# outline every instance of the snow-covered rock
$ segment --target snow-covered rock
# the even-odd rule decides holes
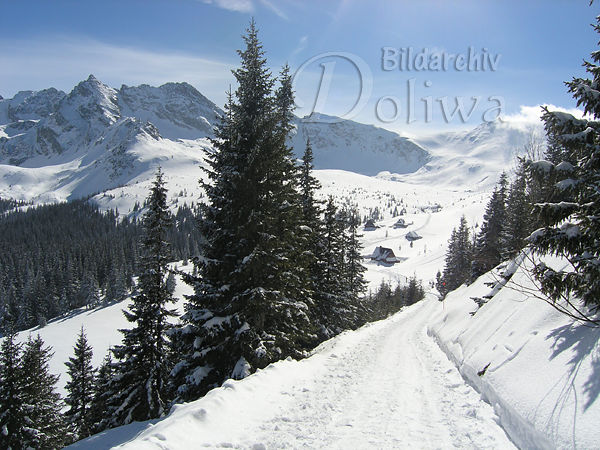
[[[135,87],[122,86],[118,93],[119,101],[123,115],[137,118],[145,122],[150,122],[158,128],[162,137],[173,140],[180,139],[196,139],[213,135],[213,128],[222,112],[217,106],[188,83],[168,83],[158,87],[143,85]]]

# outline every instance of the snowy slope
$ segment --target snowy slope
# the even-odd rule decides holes
[[[443,303],[431,295],[424,301],[403,310],[390,318],[341,335],[323,344],[307,360],[278,362],[242,381],[229,381],[200,400],[175,407],[165,419],[134,424],[105,432],[74,445],[74,448],[193,448],[197,447],[272,448],[514,448],[595,448],[600,435],[597,425],[600,414],[598,375],[598,341],[600,330],[577,324],[531,294],[537,292],[528,272],[529,264],[526,259],[522,265],[512,264],[514,275],[504,288],[495,288],[493,298],[479,310],[470,297],[490,294],[488,283],[500,280],[494,273],[484,275],[472,285],[451,292]]]
[[[523,156],[527,145],[544,136],[541,122],[495,121],[481,124],[472,130],[455,132],[447,132],[415,138],[415,142],[427,150],[433,157],[416,172],[402,176],[387,174],[388,178],[428,185],[433,184],[441,188],[468,187],[473,190],[491,190],[496,182],[500,172],[509,171],[516,167],[516,156]]]
[[[511,445],[493,423],[500,422],[514,443],[522,447],[594,448],[600,435],[594,427],[600,417],[597,401],[597,331],[575,325],[537,299],[528,297],[505,287],[473,317],[468,313],[476,309],[470,297],[486,295],[489,290],[482,279],[449,295],[443,304],[432,298],[389,319],[343,335],[323,345],[312,358],[301,362],[283,361],[241,382],[229,383],[198,402],[177,407],[170,417],[152,426],[145,422],[107,432],[86,443],[83,448],[105,448],[134,439],[128,448],[189,448],[188,437],[213,446],[262,444],[266,447],[299,446],[339,448],[353,444],[364,447],[416,446],[420,448],[476,447],[507,448]],[[471,224],[480,222],[488,196],[485,192],[472,192],[468,186],[445,187],[371,177],[338,170],[315,171],[323,186],[320,196],[334,195],[341,204],[357,205],[364,216],[378,207],[383,217],[375,231],[363,231],[364,255],[368,255],[379,245],[392,248],[403,261],[392,266],[365,260],[371,287],[383,280],[399,281],[416,273],[428,283],[442,266],[447,239],[463,213]],[[120,311],[124,303],[54,321],[39,331],[55,352],[50,369],[63,374],[59,383],[65,385],[64,364],[70,353],[82,322],[95,349],[95,364],[99,363],[108,347],[121,339],[117,329],[126,325]],[[180,163],[179,157],[169,158],[170,148],[163,155],[171,204],[198,201],[198,191],[194,191],[200,170]],[[94,199],[104,207],[117,208],[123,213],[147,195],[149,185],[142,177],[135,182],[100,194]],[[395,206],[407,209],[403,217],[411,225],[403,229],[393,229]],[[435,345],[435,340],[468,381],[466,385]],[[404,235],[414,230],[424,237],[410,246]],[[485,405],[467,384],[473,385],[494,408],[498,417]],[[530,283],[525,272],[518,272],[512,279],[520,284]],[[178,284],[177,293],[180,299],[187,286]],[[475,374],[490,363],[482,378]],[[183,140],[178,151],[190,151]]]
[[[437,305],[434,301],[414,305],[387,320],[368,325],[355,332],[347,332],[321,345],[310,358],[300,361],[280,361],[241,381],[228,381],[198,401],[176,406],[166,419],[131,425],[105,432],[76,444],[71,448],[104,449],[122,442],[117,448],[131,449],[246,448],[264,449],[286,448],[515,448],[498,425],[492,408],[481,400],[474,390],[465,384],[456,370],[425,332],[428,317]]]
[[[60,374],[57,391],[64,397],[66,394],[65,385],[68,380],[64,363],[73,355],[73,347],[82,326],[84,327],[88,341],[94,350],[92,364],[97,368],[101,363],[109,348],[121,342],[122,336],[118,329],[130,328],[131,324],[126,319],[122,312],[129,307],[130,299],[103,307],[99,307],[89,310],[83,308],[73,311],[64,317],[52,320],[43,328],[38,328],[18,333],[16,341],[25,342],[30,334],[34,337],[39,334],[47,345],[51,346],[54,354],[49,363],[50,373]],[[176,289],[173,296],[178,300],[173,307],[178,313],[183,313],[183,301],[184,295],[192,294],[192,289],[176,276]],[[178,268],[182,270],[191,270],[191,264],[183,267],[180,263]]]
[[[518,446],[525,448],[598,448],[600,408],[600,382],[599,347],[600,329],[587,327],[566,317],[538,298],[540,294],[530,274],[531,262],[526,258],[506,286],[497,292],[489,302],[471,316],[478,309],[470,297],[480,297],[489,293],[491,288],[484,283],[498,281],[498,277],[488,273],[468,287],[464,286],[448,295],[441,310],[433,318],[429,327],[430,333],[440,344],[448,356],[459,368],[462,374],[495,408],[501,418],[501,422]],[[565,261],[554,260],[545,262],[560,265]],[[483,376],[476,374],[489,364]]]
[[[393,132],[373,126],[340,119],[320,114],[314,114],[304,118],[295,120],[295,128],[291,138],[291,144],[295,151],[297,157],[301,157],[309,139],[314,151],[315,167],[319,169],[339,169],[372,176],[384,171],[402,174],[414,172],[423,166],[430,158],[429,153],[424,149],[412,141]]]

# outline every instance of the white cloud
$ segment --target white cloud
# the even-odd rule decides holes
[[[282,9],[275,5],[272,1],[266,0],[259,0],[262,5],[269,9],[278,16],[286,21],[290,19],[289,18]]]
[[[202,0],[202,2],[227,10],[243,13],[254,13],[256,10],[256,6],[258,3],[282,19],[287,21],[290,19],[283,9],[272,0]]]
[[[296,47],[292,52],[290,55],[290,59],[291,58],[302,52],[306,47],[308,43],[308,37],[309,36],[305,35],[300,38]]]
[[[512,125],[519,125],[528,126],[541,124],[542,106],[547,106],[550,111],[562,111],[573,115],[578,118],[583,117],[583,112],[575,107],[570,109],[552,105],[537,105],[531,106],[521,105],[519,112],[509,115],[502,115],[502,121],[510,123]]]
[[[5,98],[14,95],[18,90],[47,88],[51,86],[68,91],[77,83],[92,73],[103,82],[117,88],[122,84],[135,85],[143,83],[157,85],[171,81],[186,81],[197,87],[203,94],[220,105],[225,101],[224,92],[230,84],[234,82],[230,71],[236,63],[201,57],[183,53],[154,51],[129,47],[121,47],[86,39],[62,38],[22,41],[0,41],[0,92]]]
[[[203,2],[209,4],[213,4],[218,7],[228,10],[233,11],[245,13],[252,13],[254,10],[254,6],[251,0],[203,0]]]

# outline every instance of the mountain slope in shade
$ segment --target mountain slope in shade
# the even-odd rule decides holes
[[[297,156],[301,157],[308,139],[313,147],[316,169],[340,169],[371,176],[383,171],[401,174],[414,172],[424,165],[430,158],[429,153],[424,149],[409,139],[387,130],[370,125],[363,124],[320,114],[314,114],[303,118],[297,118],[295,122],[296,128],[291,137],[291,142]]]

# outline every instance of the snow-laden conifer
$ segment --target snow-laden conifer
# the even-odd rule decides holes
[[[162,173],[159,167],[147,203],[147,210],[143,218],[144,234],[141,245],[141,257],[138,290],[128,310],[124,311],[125,316],[135,327],[122,330],[123,342],[112,350],[117,362],[112,379],[109,404],[106,414],[108,426],[116,426],[159,417],[167,412],[170,401],[168,387],[168,380],[170,369],[169,347],[166,335],[168,324],[167,319],[175,314],[167,307],[173,300],[167,285],[169,255],[169,245],[166,239],[167,230],[171,225],[171,217],[167,205],[167,193]]]

